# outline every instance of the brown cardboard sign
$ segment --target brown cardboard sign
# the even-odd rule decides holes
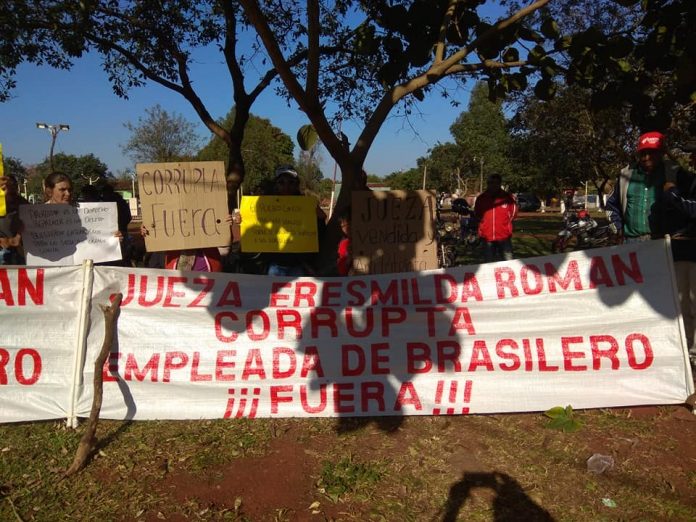
[[[353,255],[353,268],[356,274],[378,274],[429,270],[438,268],[435,224],[436,214],[436,194],[432,191],[353,191],[352,196],[351,223],[351,244]]]
[[[144,240],[148,251],[160,251],[225,246],[230,244],[230,225],[224,221],[229,213],[224,164],[221,160],[201,162],[157,163],[137,164],[136,168],[143,220],[143,225],[149,230]]]

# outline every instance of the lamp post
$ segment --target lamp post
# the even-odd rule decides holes
[[[69,131],[69,125],[65,124],[56,124],[52,125],[44,123],[36,122],[36,127],[40,129],[47,129],[51,135],[51,144],[49,156],[49,162],[51,171],[53,172],[53,156],[54,148],[58,133],[61,131]]]

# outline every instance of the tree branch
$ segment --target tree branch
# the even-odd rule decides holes
[[[87,426],[78,446],[74,459],[68,470],[63,474],[64,479],[79,472],[85,465],[94,446],[95,438],[103,397],[103,369],[116,335],[117,325],[122,297],[122,293],[117,293],[114,297],[111,306],[101,306],[104,317],[104,340],[100,351],[95,361],[94,366],[93,388],[94,392],[92,406]]]

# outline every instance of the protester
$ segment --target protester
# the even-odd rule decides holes
[[[317,256],[313,253],[270,253],[265,256],[268,268],[268,275],[296,277],[315,274],[314,262]],[[272,195],[283,196],[296,196],[301,195],[299,175],[292,167],[284,166],[276,169],[272,191]],[[321,239],[325,227],[326,215],[322,209],[317,205],[316,209],[318,233]]]
[[[48,204],[72,204],[73,184],[69,176],[60,172],[53,172],[44,179],[44,202]]]
[[[74,204],[73,197],[74,192],[73,185],[71,178],[65,174],[60,172],[52,172],[44,179],[44,196],[45,204]],[[116,230],[113,237],[117,237],[121,243],[124,236],[120,230]],[[93,192],[87,191],[82,191],[82,195],[87,198],[94,197]],[[114,263],[97,263],[100,265],[111,265]]]
[[[173,250],[164,252],[163,268],[174,270],[202,272],[223,272],[223,253],[226,253],[227,248],[208,247],[204,248],[181,250]],[[141,225],[141,234],[143,238],[149,234],[149,231],[145,225]],[[230,213],[226,218],[225,222],[230,225],[233,223],[233,217]],[[149,264],[148,267],[155,267]]]
[[[19,218],[19,206],[29,202],[19,194],[18,186],[16,178],[11,175],[6,176],[0,176],[0,192],[5,193],[0,197],[4,197],[4,215],[0,213],[0,265],[19,265],[26,264],[21,246],[21,235],[20,230],[21,224]]]
[[[680,216],[673,208],[666,206],[663,193],[666,182],[675,183],[680,194],[688,194],[690,175],[675,163],[665,158],[665,136],[658,132],[648,132],[641,135],[638,142],[637,151],[638,160],[636,164],[625,167],[620,173],[606,203],[606,209],[610,222],[614,224],[626,243],[633,243],[661,237],[676,230],[675,227],[680,220]]]
[[[121,239],[122,264],[125,266],[131,266],[130,260],[132,247],[128,230],[128,226],[132,220],[132,216],[129,205],[121,195],[115,191],[113,186],[105,181],[101,181],[98,186],[99,194],[99,200],[105,202],[112,202],[116,203],[118,228],[121,234],[122,240]]]
[[[351,217],[351,210],[349,206],[339,217],[339,223],[341,230],[343,236],[338,245],[337,272],[339,276],[346,276],[351,274],[352,270],[352,260],[351,237],[350,225]]]
[[[633,243],[670,235],[679,298],[688,346],[692,355],[692,361],[696,361],[696,349],[694,345],[695,312],[696,252],[696,176],[665,157],[665,136],[658,132],[648,132],[640,136],[637,148],[638,164],[628,166],[622,170],[607,201],[606,208],[610,220],[623,235],[624,242]]]
[[[509,193],[502,189],[502,178],[499,174],[495,173],[488,176],[486,190],[477,197],[474,207],[474,215],[478,222],[478,228],[484,251],[484,258],[487,263],[496,260],[513,260],[512,238],[513,228],[513,221],[517,214],[517,206],[513,196]]]
[[[672,228],[671,240],[672,254],[674,262],[678,294],[689,353],[692,365],[696,368],[696,173],[696,141],[689,143],[682,148],[683,152],[691,153],[689,162],[691,170],[682,182],[681,190],[678,183],[667,181],[664,187],[667,207],[675,212],[675,222]]]

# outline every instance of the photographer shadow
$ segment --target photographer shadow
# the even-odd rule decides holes
[[[490,490],[494,496],[491,504],[494,522],[515,522],[519,521],[532,522],[550,522],[555,520],[548,511],[533,501],[524,491],[520,484],[507,474],[499,472],[466,472],[461,480],[456,483],[451,487],[441,522],[455,522],[463,508],[475,489],[481,489]]]

